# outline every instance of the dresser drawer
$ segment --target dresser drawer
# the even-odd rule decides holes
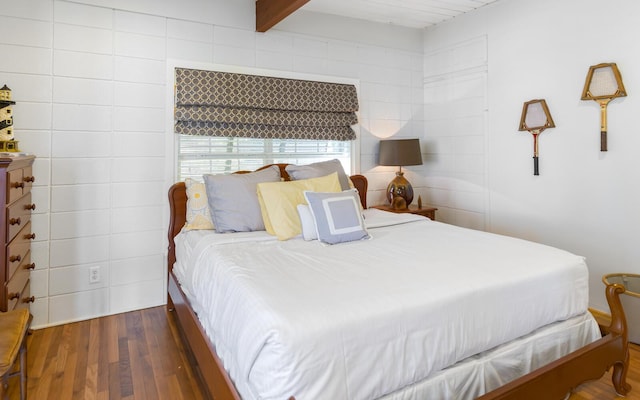
[[[7,310],[12,310],[19,301],[21,301],[23,292],[29,280],[30,274],[30,270],[23,267],[25,266],[20,266],[6,284],[6,296],[8,304]],[[27,265],[26,263],[23,265]]]
[[[24,288],[20,297],[16,303],[14,309],[18,309],[25,308],[29,309],[31,302],[32,304],[35,300],[34,296],[30,296],[30,278]]]
[[[31,193],[27,194],[12,204],[7,209],[7,241],[11,241],[20,230],[30,221],[31,215],[31,211],[36,207],[31,201]]]
[[[35,235],[31,233],[31,223],[28,222],[9,245],[7,245],[6,260],[6,264],[8,269],[7,276],[10,279],[20,265],[26,264],[30,264],[30,256],[29,252],[30,250],[31,240],[35,238]],[[33,269],[35,266],[31,266]]]
[[[20,169],[11,170],[7,174],[7,205],[18,199],[31,190],[32,185],[35,180],[32,171],[32,167],[31,166]]]

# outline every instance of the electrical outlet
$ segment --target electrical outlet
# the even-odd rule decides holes
[[[100,282],[100,266],[94,266],[89,268],[89,283],[96,283]]]

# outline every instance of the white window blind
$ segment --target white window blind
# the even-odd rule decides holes
[[[334,159],[340,160],[345,171],[349,173],[351,166],[351,151],[352,141],[341,141],[297,139],[268,139],[229,137],[178,135],[178,179],[191,178],[201,180],[203,174],[221,174],[244,170],[252,171],[264,165],[274,163],[289,163],[301,165]]]

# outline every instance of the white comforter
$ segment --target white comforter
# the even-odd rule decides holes
[[[373,239],[331,246],[297,239],[281,242],[262,232],[223,234],[196,232],[181,233],[176,239],[178,258],[174,270],[243,398],[250,399],[284,399],[293,394],[298,399],[375,399],[417,382],[465,358],[527,334],[542,326],[582,314],[588,309],[588,272],[583,258],[555,248],[513,238],[460,228],[411,215],[386,213],[378,210],[366,210],[365,220]]]

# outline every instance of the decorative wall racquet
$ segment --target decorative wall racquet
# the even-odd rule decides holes
[[[519,127],[519,131],[528,131],[533,135],[534,143],[534,153],[533,157],[534,163],[534,175],[539,175],[538,150],[538,137],[540,133],[546,129],[555,127],[554,122],[544,99],[536,99],[524,103]]]

